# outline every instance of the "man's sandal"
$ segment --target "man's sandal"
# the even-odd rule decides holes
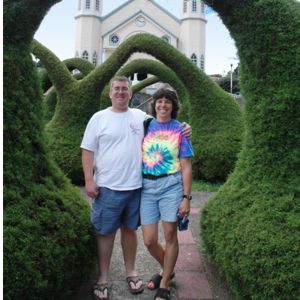
[[[108,287],[107,283],[101,284],[95,283],[93,289],[93,296],[94,300],[109,300],[109,296]],[[103,294],[101,295],[104,295],[106,291],[106,293],[107,297],[104,297],[100,298],[100,296],[98,296],[95,292],[97,291]]]
[[[144,285],[141,279],[137,276],[130,276],[126,278],[127,283],[130,291],[132,294],[137,294],[143,292],[144,288]],[[140,287],[138,288],[136,288],[132,287],[132,284],[136,287],[139,282],[141,282],[142,283]]]
[[[154,274],[148,282],[147,284],[147,288],[151,290],[154,290],[159,288],[160,287],[160,283],[162,279],[162,277],[159,273],[155,273],[157,274]],[[170,281],[171,280],[175,277],[175,273],[173,272],[170,277]],[[153,287],[149,287],[150,282],[151,283],[153,284]]]
[[[164,300],[169,300],[170,298],[170,290],[165,288],[158,288],[154,297],[154,300],[156,300],[157,298],[166,299]]]

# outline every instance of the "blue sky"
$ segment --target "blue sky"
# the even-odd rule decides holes
[[[61,59],[66,59],[74,56],[75,35],[75,22],[74,18],[77,8],[77,0],[64,0],[52,7],[44,19],[35,35],[36,39],[46,46],[52,51]],[[234,42],[226,28],[216,13],[211,12],[206,15],[208,22],[206,26],[206,74],[222,74],[227,73],[230,69],[231,62],[234,68],[237,64],[236,54],[237,52]],[[177,17],[180,17],[181,0],[161,0],[156,2],[173,14]],[[125,0],[103,0],[103,13],[104,15],[126,2]]]

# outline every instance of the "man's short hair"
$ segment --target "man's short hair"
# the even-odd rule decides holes
[[[129,89],[131,89],[131,80],[128,78],[124,76],[116,76],[112,78],[110,82],[110,90],[111,90],[113,83],[117,81],[125,82],[129,83],[128,84]]]

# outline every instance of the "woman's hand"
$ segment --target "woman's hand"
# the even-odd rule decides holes
[[[184,197],[179,207],[179,213],[181,216],[182,217],[188,217],[190,213],[190,200],[189,200],[185,198]]]

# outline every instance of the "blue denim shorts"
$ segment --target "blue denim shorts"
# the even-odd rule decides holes
[[[144,178],[142,191],[140,212],[141,218],[141,224],[145,225],[148,224],[154,224],[161,220],[167,222],[177,222],[177,214],[179,206],[182,200],[183,192],[182,174],[179,172],[168,176],[159,178],[155,180],[148,179]]]
[[[107,235],[111,233],[116,232],[120,227],[122,225],[129,229],[136,230],[140,224],[140,218],[139,214],[140,206],[141,193],[141,189],[132,190],[126,191],[122,191],[112,190],[108,188],[104,187],[100,187],[100,192],[97,198],[94,199],[92,205],[91,218],[91,222],[95,229],[98,234],[103,235]]]

